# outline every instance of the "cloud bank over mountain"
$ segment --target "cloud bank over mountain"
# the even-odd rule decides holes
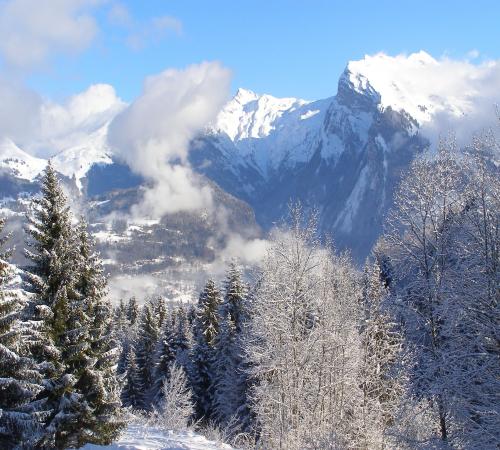
[[[152,187],[147,191],[141,204],[136,207],[135,214],[159,217],[166,213],[210,207],[211,197],[209,188],[200,184],[190,167],[187,160],[189,145],[191,141],[208,123],[214,119],[229,96],[230,72],[218,63],[206,62],[201,64],[190,66],[183,70],[167,70],[159,74],[147,78],[141,95],[110,123],[108,139],[113,149],[133,170],[153,182]]]
[[[396,110],[404,110],[416,119],[425,134],[435,141],[440,133],[450,131],[456,133],[459,141],[467,142],[473,132],[495,121],[495,106],[500,100],[500,61],[488,60],[477,64],[469,60],[456,60],[446,57],[436,59],[424,51],[408,55],[389,56],[383,53],[365,56],[362,60],[350,62],[347,67],[349,79],[360,92],[366,91],[368,84],[380,94],[382,107],[390,107]]]
[[[307,162],[311,155],[303,153],[305,147],[312,148],[315,137],[327,113],[331,99],[311,102],[293,98],[278,99],[268,95],[261,96],[241,89],[233,100],[225,105],[230,87],[230,72],[218,62],[206,62],[180,70],[167,70],[146,78],[142,93],[129,104],[125,103],[110,84],[97,84],[60,102],[45,98],[21,82],[0,77],[0,140],[13,144],[33,156],[45,158],[52,157],[60,171],[70,177],[82,178],[93,163],[119,158],[150,182],[142,204],[133,211],[136,215],[159,216],[169,212],[211,207],[210,189],[199,182],[188,161],[189,144],[210,122],[212,130],[223,133],[238,146],[239,158],[247,158],[255,153],[256,167],[263,168],[271,159],[276,168],[283,161]],[[446,57],[435,58],[422,51],[414,54],[391,56],[381,53],[348,63],[342,79],[355,91],[364,94],[375,92],[380,100],[379,109],[405,110],[415,121],[420,133],[436,143],[440,135],[452,131],[457,135],[459,143],[469,142],[472,133],[495,122],[495,103],[500,102],[500,61],[454,60]],[[64,9],[71,16],[92,6],[93,2],[79,3],[82,8]],[[333,140],[321,153],[339,154]]]

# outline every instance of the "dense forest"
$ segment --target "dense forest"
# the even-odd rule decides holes
[[[105,274],[84,218],[74,218],[53,167],[46,167],[40,196],[33,197],[26,222],[26,267],[9,265],[9,235],[2,235],[0,294],[0,448],[79,448],[87,443],[106,444],[113,442],[130,420],[143,420],[169,430],[198,429],[202,434],[216,436],[238,448],[289,449],[496,449],[500,444],[500,175],[491,153],[498,144],[483,136],[464,151],[457,151],[452,143],[443,143],[434,154],[424,154],[413,162],[400,187],[385,230],[363,268],[356,267],[348,253],[337,253],[333,242],[318,233],[316,213],[298,204],[291,204],[288,217],[270,233],[267,255],[257,267],[243,269],[233,260],[223,281],[209,279],[193,304],[175,304],[164,298],[108,299]]]

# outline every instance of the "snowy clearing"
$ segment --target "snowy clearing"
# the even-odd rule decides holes
[[[130,425],[118,441],[108,446],[101,446],[89,444],[83,447],[84,450],[99,449],[122,450],[148,450],[152,449],[157,450],[231,450],[231,446],[207,440],[205,437],[189,431],[179,433],[167,432],[157,428],[141,425]]]

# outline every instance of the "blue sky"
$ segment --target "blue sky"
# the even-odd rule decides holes
[[[219,60],[233,72],[233,89],[242,86],[260,93],[271,93],[277,96],[294,96],[310,99],[323,98],[334,94],[339,76],[348,61],[381,51],[392,55],[404,52],[409,53],[423,49],[435,57],[446,55],[455,59],[469,58],[473,50],[479,52],[478,60],[500,58],[499,34],[500,2],[493,0],[392,1],[387,0],[350,2],[310,0],[196,1],[192,0],[102,1],[94,5],[95,0],[83,11],[95,19],[95,34],[77,51],[51,51],[43,63],[15,73],[27,79],[29,85],[44,95],[57,99],[82,90],[94,83],[108,83],[114,86],[119,96],[129,101],[140,94],[144,77],[171,67],[178,68],[206,60]],[[167,21],[155,29],[155,20],[166,17]]]

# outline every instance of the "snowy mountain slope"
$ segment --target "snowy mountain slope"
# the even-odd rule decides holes
[[[295,109],[309,102],[300,99],[292,98],[276,98],[269,95],[259,95],[246,89],[240,88],[233,99],[227,104],[219,114],[217,118],[215,128],[219,131],[224,132],[234,141],[249,138],[259,138],[268,136],[274,128],[275,121],[281,117],[283,113]]]
[[[223,109],[211,129],[214,134],[225,134],[236,149],[237,156],[243,157],[250,164],[255,165],[264,177],[275,176],[274,172],[280,168],[308,162],[313,156],[312,148],[321,145],[323,158],[337,157],[344,150],[337,137],[325,134],[323,127],[327,113],[335,115],[342,114],[353,130],[361,138],[366,140],[366,134],[372,119],[370,105],[376,105],[380,111],[388,107],[409,114],[419,125],[432,119],[433,114],[445,110],[463,111],[463,98],[446,99],[432,91],[432,87],[413,80],[408,73],[420,65],[431,66],[438,63],[424,51],[401,59],[407,70],[399,77],[399,65],[394,63],[394,59],[382,54],[349,63],[339,79],[337,96],[313,102],[295,98],[276,98],[267,94],[262,95],[240,88],[236,95]]]
[[[295,98],[277,98],[270,95],[260,95],[246,89],[239,89],[233,99],[229,101],[219,114],[215,122],[208,130],[208,135],[217,136],[217,146],[228,161],[228,170],[238,173],[237,166],[251,166],[266,178],[271,177],[282,168],[308,162],[313,156],[313,148],[321,145],[323,158],[338,157],[343,148],[337,136],[326,134],[323,126],[328,111],[341,109],[340,104],[350,110],[353,114],[342,113],[355,133],[366,134],[371,118],[366,106],[375,103],[381,111],[389,107],[399,112],[403,111],[414,119],[416,127],[432,120],[435,115],[444,112],[457,116],[467,113],[471,108],[471,100],[477,93],[477,87],[472,83],[474,76],[473,69],[460,67],[462,72],[471,71],[455,80],[442,80],[443,63],[422,51],[414,54],[392,57],[381,53],[348,63],[338,83],[337,96],[313,102]],[[94,164],[111,164],[113,155],[106,138],[109,123],[127,105],[118,99],[110,85],[95,85],[71,99],[65,109],[55,105],[45,106],[42,118],[42,127],[46,136],[44,146],[52,145],[57,151],[53,161],[59,171],[70,178],[75,177],[78,184]],[[23,168],[19,173],[32,178],[40,171],[41,162],[23,157]],[[0,163],[5,167],[11,167],[4,156],[0,155]],[[366,114],[358,114],[364,107]]]
[[[267,230],[284,214],[290,199],[301,200],[307,207],[318,207],[321,213],[320,222],[323,232],[332,234],[340,248],[350,248],[359,260],[363,259],[382,229],[383,222],[402,172],[414,157],[429,145],[425,135],[427,126],[443,114],[454,117],[469,113],[483,78],[488,75],[488,67],[465,64],[458,65],[444,59],[436,60],[423,51],[409,56],[390,56],[379,54],[348,63],[339,79],[336,96],[313,102],[295,98],[278,98],[241,89],[224,107],[213,124],[192,142],[189,159],[194,169],[214,182],[228,193],[251,205],[261,226]],[[117,190],[135,189],[146,182],[124,164],[117,161],[107,143],[107,125],[124,107],[110,87],[99,86],[72,100],[65,111],[53,110],[48,116],[54,124],[59,116],[71,128],[68,133],[53,124],[48,128],[55,129],[50,136],[59,151],[52,159],[57,170],[73,181],[83,194],[98,196]],[[31,182],[44,167],[46,161],[30,156],[12,142],[5,141],[0,148],[0,166],[3,178],[7,172],[11,175],[8,180],[0,179],[0,190],[11,193],[34,189]],[[87,100],[96,96],[104,97],[94,110],[85,107]],[[123,209],[133,196],[126,194],[119,206]],[[20,187],[12,186],[16,179]]]
[[[100,164],[111,164],[113,161],[111,157],[112,153],[107,143],[107,131],[108,123],[95,131],[81,136],[76,143],[53,156],[51,160],[56,170],[70,179],[74,178],[78,189],[82,188],[81,180],[85,177],[93,165]],[[42,172],[48,163],[48,159],[34,157],[23,150],[10,140],[5,138],[0,143],[0,169],[16,178],[32,181]]]
[[[117,442],[106,446],[101,446],[90,444],[84,445],[83,450],[96,450],[100,449],[119,450],[232,450],[229,445],[213,442],[200,435],[193,432],[182,432],[176,433],[172,432],[168,432],[152,427],[137,425],[130,425]]]
[[[285,161],[292,164],[306,160],[310,157],[307,151],[318,127],[323,119],[329,100],[323,100],[312,102],[294,98],[277,98],[270,95],[259,95],[247,90],[239,89],[235,97],[221,111],[212,130],[215,134],[225,134],[236,146],[238,155],[242,157],[257,168],[263,176],[267,176],[271,170],[276,169]]]
[[[51,159],[55,169],[69,178],[74,178],[79,189],[82,189],[82,179],[86,177],[89,171],[93,165],[105,165],[112,164],[112,152],[107,142],[107,135],[108,123],[83,138],[80,143],[74,145],[57,154]]]
[[[94,164],[110,164],[112,154],[107,143],[107,132],[109,123],[125,108],[126,104],[118,98],[112,86],[104,84],[95,84],[83,92],[71,97],[64,103],[60,104],[47,101],[41,104],[37,124],[32,136],[21,144],[5,138],[0,144],[0,169],[6,169],[2,172],[15,178],[32,181],[37,177],[47,164],[47,158],[35,157],[31,155],[50,155],[56,169],[70,179],[74,178],[78,187],[82,189],[82,180]]]
[[[471,111],[472,105],[472,99],[479,94],[473,84],[466,82],[467,75],[459,81],[451,79],[446,80],[440,65],[442,64],[423,50],[408,56],[400,55],[396,57],[391,57],[382,53],[371,56],[365,56],[362,60],[349,62],[346,73],[355,90],[363,94],[372,89],[380,95],[380,105],[384,108],[390,107],[398,111],[404,111],[409,114],[421,125],[432,120],[439,112],[446,112],[455,116],[460,116]],[[462,66],[456,70],[465,70]]]
[[[9,138],[5,138],[0,141],[0,170],[9,173],[15,177],[25,180],[33,181],[46,165],[47,161],[43,159],[37,158],[30,155],[21,149],[13,142]]]
[[[363,260],[382,230],[383,220],[392,203],[392,197],[401,175],[414,156],[428,146],[428,141],[420,134],[418,122],[403,109],[383,104],[381,95],[362,74],[361,67],[356,67],[356,73],[349,65],[339,79],[336,97],[314,102],[292,99],[276,99],[241,90],[221,114],[221,119],[197,148],[197,160],[207,162],[194,167],[216,181],[221,187],[251,204],[261,225],[268,229],[285,214],[290,200],[299,200],[307,207],[317,207],[320,212],[320,224],[323,232],[333,235],[338,246],[351,249],[358,260]],[[233,123],[229,120],[231,111],[235,114]]]

